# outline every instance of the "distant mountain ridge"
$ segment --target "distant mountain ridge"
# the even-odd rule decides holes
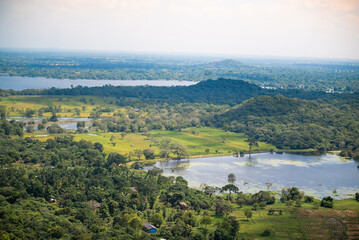
[[[207,67],[222,68],[237,68],[243,65],[241,62],[233,59],[224,59],[226,60],[212,62],[205,64],[209,66]]]

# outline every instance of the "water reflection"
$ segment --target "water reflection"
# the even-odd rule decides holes
[[[188,181],[190,186],[195,187],[199,187],[201,183],[221,187],[227,184],[228,174],[235,173],[237,180],[235,183],[241,191],[248,192],[256,192],[260,190],[268,189],[267,183],[272,183],[269,189],[279,191],[286,186],[297,186],[308,194],[320,197],[330,195],[336,198],[342,198],[347,197],[347,194],[353,194],[359,191],[359,172],[357,167],[357,163],[351,160],[343,161],[336,155],[302,156],[304,155],[260,153],[262,154],[252,154],[251,156],[237,157],[230,156],[220,157],[202,158],[178,161],[158,162],[154,166],[164,169],[164,175],[171,176],[182,176]],[[336,187],[337,193],[332,192]]]

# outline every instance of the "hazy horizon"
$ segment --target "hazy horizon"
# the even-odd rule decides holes
[[[55,0],[51,1],[41,0],[0,0],[0,48],[47,50],[92,51],[191,55],[247,57],[275,57],[336,59],[359,60],[359,0],[250,0],[206,0],[101,0]]]

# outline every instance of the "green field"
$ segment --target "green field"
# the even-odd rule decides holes
[[[184,129],[180,132],[164,131],[151,131],[151,133],[154,137],[161,138],[161,137],[168,138],[175,142],[178,142],[186,146],[190,152],[191,155],[200,155],[204,154],[206,149],[210,149],[209,150],[210,155],[217,152],[222,154],[231,153],[237,150],[250,150],[247,142],[244,141],[248,139],[241,134],[230,132],[225,132],[224,130],[213,128],[205,127],[203,128],[188,128]],[[259,147],[254,147],[253,150],[263,150],[267,151],[271,149],[275,149],[276,148],[272,145],[264,143],[259,143]],[[200,132],[198,135],[191,133],[194,131]]]
[[[89,133],[79,134],[72,134],[77,142],[82,139],[93,142],[98,142],[102,144],[106,153],[115,152],[126,154],[132,152],[136,149],[140,149],[142,150],[151,147],[156,150],[156,155],[161,152],[151,139],[156,138],[168,138],[172,140],[172,142],[177,142],[186,146],[191,156],[195,156],[224,154],[228,155],[239,150],[248,150],[249,148],[245,137],[241,134],[229,132],[220,129],[204,127],[206,128],[190,128],[184,129],[180,132],[172,131],[150,131],[146,134],[138,133],[128,133],[123,139],[120,133],[112,133],[108,132],[104,133],[95,132],[88,134]],[[269,144],[263,143],[259,143],[259,147],[254,147],[253,150],[269,151],[271,149],[275,149],[275,147]],[[41,140],[45,140],[49,138],[48,136],[43,137],[35,135],[44,134],[49,134],[43,131],[35,131],[34,133],[25,135],[29,137],[35,137]],[[198,131],[199,135],[192,134],[192,131]],[[204,153],[206,149],[209,149],[209,154]],[[51,136],[59,136],[62,134],[49,135]],[[226,138],[226,142],[223,144],[223,138]],[[111,143],[116,142],[115,146]],[[110,140],[112,137],[113,141]]]
[[[345,200],[335,200],[333,209],[320,207],[316,209],[313,203],[303,203],[301,207],[288,206],[284,203],[277,202],[273,205],[268,205],[262,210],[252,211],[253,215],[248,221],[244,213],[246,209],[251,209],[251,206],[244,206],[241,208],[236,204],[231,204],[236,208],[231,215],[236,217],[240,224],[239,236],[243,239],[318,239],[324,240],[329,239],[357,239],[359,236],[359,203],[353,199],[347,199]],[[272,236],[260,236],[266,228],[272,231]],[[221,218],[212,215],[212,223],[220,222]],[[205,225],[200,225],[195,231],[203,231]],[[268,215],[268,210],[272,208],[276,212],[272,215]],[[212,230],[215,229],[212,224],[206,228]],[[282,214],[278,213],[281,209]],[[314,202],[320,202],[318,199]]]

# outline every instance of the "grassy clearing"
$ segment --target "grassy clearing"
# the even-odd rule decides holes
[[[140,149],[142,150],[151,147],[155,149],[155,153],[159,155],[160,151],[159,148],[152,142],[148,136],[150,135],[156,138],[168,138],[175,142],[179,142],[187,147],[191,156],[221,154],[229,154],[236,150],[248,150],[248,145],[244,140],[247,138],[240,134],[229,132],[214,128],[204,128],[190,128],[184,129],[180,132],[168,131],[149,131],[149,135],[146,136],[142,133],[130,133],[122,138],[121,133],[101,133],[97,132],[80,134],[72,134],[77,142],[82,139],[93,142],[98,142],[102,144],[106,153],[115,152],[123,154],[127,154],[134,151],[136,149]],[[34,137],[40,140],[46,141],[49,138],[55,136],[61,136],[61,134],[52,135],[44,131],[34,131],[33,133],[24,135],[28,137]],[[267,150],[275,148],[275,147],[269,144],[261,143],[253,150]],[[194,130],[199,131],[199,135],[191,134]],[[227,139],[225,143],[223,143],[223,136]],[[206,149],[209,149],[209,154],[206,154]],[[51,136],[35,136],[37,135],[49,135]],[[116,143],[114,146],[112,142]]]
[[[123,139],[120,133],[96,133],[97,136],[86,134],[74,134],[75,140],[78,141],[82,139],[93,142],[93,143],[97,142],[101,143],[104,147],[104,152],[108,153],[113,152],[117,152],[123,154],[127,154],[134,151],[136,149],[140,149],[142,150],[150,147],[151,146],[157,150],[156,152],[159,153],[158,147],[153,146],[153,143],[149,141],[148,137],[137,133],[133,133],[126,135]],[[115,146],[111,143],[116,142]],[[114,140],[111,142],[111,136]]]
[[[200,155],[205,154],[206,149],[209,149],[209,153],[215,154],[217,149],[217,152],[223,154],[230,153],[236,150],[244,150],[248,151],[249,149],[248,143],[244,141],[248,139],[241,134],[230,132],[225,132],[224,130],[213,128],[206,127],[202,128],[188,128],[184,129],[180,132],[164,131],[152,131],[150,132],[154,137],[159,138],[163,137],[168,138],[175,142],[179,142],[187,147],[191,155]],[[255,150],[263,150],[267,151],[271,149],[275,149],[276,148],[272,145],[264,143],[259,143],[259,147],[252,148]],[[193,134],[197,131],[200,134]]]

